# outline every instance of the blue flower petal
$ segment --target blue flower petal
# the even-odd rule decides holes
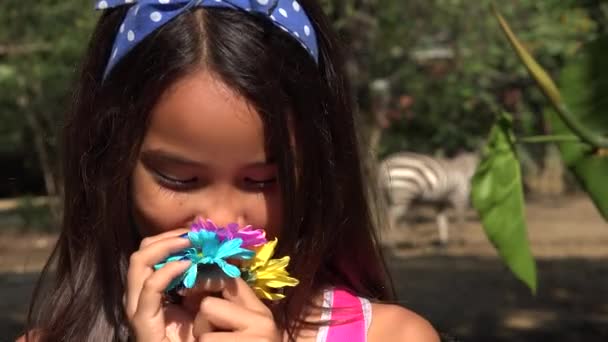
[[[198,262],[202,264],[211,264],[215,263],[215,259],[212,257],[209,256],[201,258]]]
[[[188,258],[184,255],[176,255],[168,257],[165,261],[155,264],[154,267],[155,270],[161,269],[162,267],[166,266],[167,263],[175,261],[179,261]]]
[[[211,256],[216,255],[219,244],[219,241],[216,233],[202,230],[198,232],[201,239],[201,244],[196,247],[202,248],[203,256]]]
[[[231,257],[240,259],[247,260],[251,259],[255,254],[256,253],[252,251],[247,249],[242,248],[238,248],[240,249]]]
[[[185,255],[173,255],[175,256],[171,256],[166,259],[166,262],[170,262],[183,260],[187,258],[186,257]]]
[[[224,259],[251,259],[255,254],[255,252],[241,247],[243,242],[241,238],[228,239],[220,242],[218,234],[216,232],[205,230],[192,231],[187,234],[188,238],[193,246],[178,253],[173,254],[161,263],[154,265],[154,269],[159,269],[165,266],[169,262],[180,260],[189,260],[193,263],[182,275],[173,279],[167,288],[167,291],[172,289],[182,284],[187,288],[191,288],[195,286],[198,272],[198,265],[203,264],[215,264],[228,276],[234,278],[241,277],[241,270],[236,266],[230,264]]]
[[[206,241],[211,240],[217,240],[217,236],[216,232],[209,231],[205,230],[202,230],[198,232],[198,233],[201,239]]]
[[[198,255],[198,250],[196,248],[192,247],[186,249],[184,253],[187,258],[188,256],[189,260]]]
[[[190,266],[186,272],[183,282],[184,286],[187,288],[192,288],[194,285],[196,280],[197,272],[197,264],[196,266],[195,264]]]
[[[200,263],[202,259],[202,258],[196,251],[190,254],[189,254],[187,259],[191,261],[194,264]]]
[[[216,264],[221,268],[224,273],[230,277],[235,278],[236,278],[240,277],[241,273],[239,269],[235,266],[228,263],[225,260],[221,259],[216,259]]]
[[[188,239],[189,239],[193,246],[200,247],[202,244],[202,240],[199,234],[199,232],[195,232],[191,231],[187,233]]]
[[[227,240],[223,243],[222,243],[217,252],[215,255],[216,258],[227,258],[239,253],[238,252],[242,249],[240,247],[243,241],[241,238],[236,238],[231,240]]]

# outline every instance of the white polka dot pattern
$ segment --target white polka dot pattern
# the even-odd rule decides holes
[[[112,53],[105,70],[104,79],[115,65],[138,44],[157,29],[192,6],[193,0],[96,0],[95,8],[101,10],[123,6],[131,6],[121,24],[112,49]],[[200,0],[194,5],[204,7],[215,7],[239,10],[249,13],[263,14],[276,26],[288,34],[294,39],[318,62],[318,53],[317,38],[310,20],[298,1],[294,0]]]
[[[156,11],[155,11],[150,14],[150,19],[154,22],[159,22],[162,18],[162,14],[160,12]]]

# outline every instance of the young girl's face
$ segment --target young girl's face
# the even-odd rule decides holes
[[[279,232],[281,220],[281,200],[280,189],[277,183],[277,168],[266,148],[263,123],[256,110],[249,106],[245,99],[235,93],[217,78],[207,71],[198,71],[178,81],[163,94],[151,112],[151,123],[144,137],[138,160],[132,175],[132,196],[135,220],[140,234],[145,237],[187,225],[198,216],[209,219],[222,226],[232,222],[252,225],[257,228],[265,228],[270,238]]]

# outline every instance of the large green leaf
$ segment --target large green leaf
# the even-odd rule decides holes
[[[597,135],[608,136],[608,36],[587,45],[568,61],[560,76],[559,83],[563,99],[573,116]],[[590,196],[603,217],[608,221],[608,154],[603,151],[586,144],[574,142],[561,142],[559,147],[566,165],[571,169],[581,185]],[[555,134],[573,134],[554,110],[547,112],[547,117]]]
[[[555,111],[550,111],[547,116],[553,127],[555,133],[564,136],[578,136],[581,141],[562,141],[559,145],[564,162],[571,169],[583,188],[589,195],[604,218],[608,221],[608,187],[605,183],[605,178],[608,173],[608,115],[604,112],[608,110],[608,50],[608,37],[604,36],[587,44],[570,60],[562,72],[561,83],[563,95],[558,89],[548,74],[536,61],[520,42],[493,4],[493,11],[503,31],[520,59],[545,95],[549,100]]]
[[[503,260],[515,275],[521,280],[535,293],[537,286],[535,263],[530,251],[525,220],[524,206],[523,187],[519,163],[516,155],[512,130],[512,119],[505,113],[497,121],[491,131],[483,153],[482,159],[472,180],[472,201],[480,216],[483,226],[490,241],[495,246]]]

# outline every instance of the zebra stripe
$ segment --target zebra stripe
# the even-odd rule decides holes
[[[419,198],[425,200],[433,200],[439,197],[443,197],[445,193],[449,191],[450,181],[444,160],[442,160],[423,155],[411,153],[399,153],[390,156],[384,160],[382,169],[386,177],[384,186],[392,189],[397,188],[408,188],[413,190],[406,193],[401,191],[390,191],[391,199],[396,199],[400,198],[410,199]],[[405,183],[412,184],[405,187]]]
[[[457,209],[457,215],[464,215],[463,211],[468,207],[470,188],[470,181],[478,162],[478,156],[472,153],[463,153],[451,159],[438,158],[410,152],[401,152],[390,155],[381,162],[379,172],[380,186],[388,197],[389,203],[389,221],[392,230],[397,225],[397,221],[405,215],[414,200],[421,200],[435,205],[439,211],[437,219],[440,229],[440,240],[447,240],[447,220],[444,212],[445,206],[450,205]]]

